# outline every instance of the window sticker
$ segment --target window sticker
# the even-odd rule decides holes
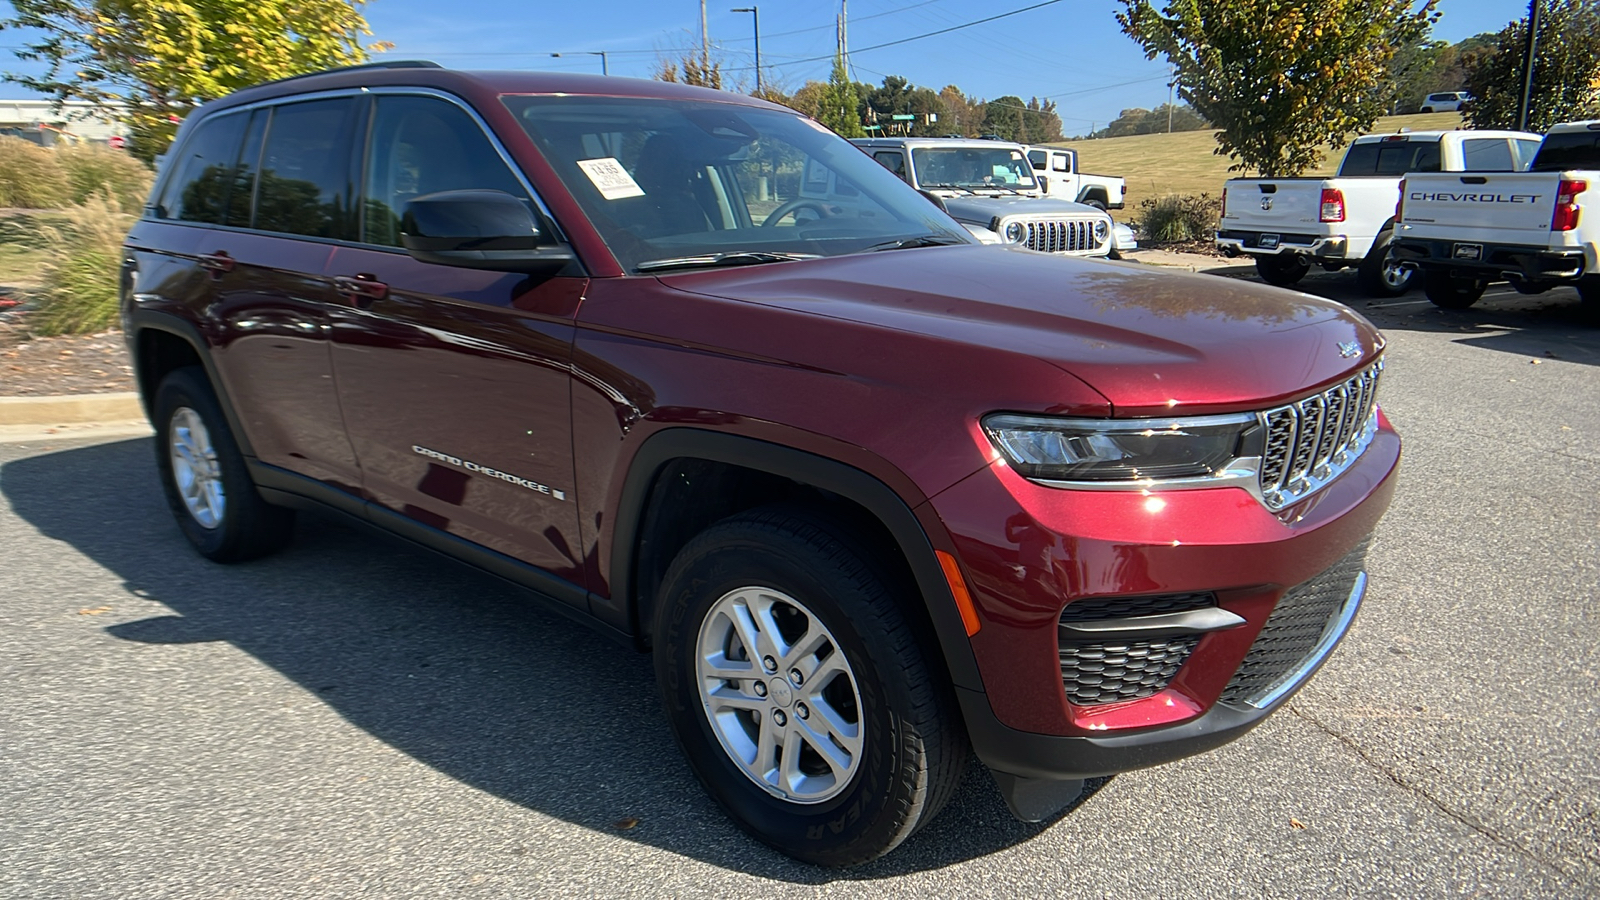
[[[605,199],[611,200],[642,196],[646,194],[617,159],[606,156],[606,158],[580,160],[576,162]]]

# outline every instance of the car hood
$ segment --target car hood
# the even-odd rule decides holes
[[[1383,337],[1369,322],[1341,304],[1286,290],[1214,276],[1146,270],[1138,265],[1067,258],[1009,247],[965,246],[899,250],[733,269],[707,270],[662,276],[661,281],[677,289],[807,313],[933,338],[943,348],[960,345],[1025,354],[1059,367],[1104,394],[1118,416],[1140,416],[1249,410],[1268,407],[1326,385],[1367,363],[1382,351]]]
[[[1100,216],[1105,215],[1091,206],[1069,201],[1017,195],[1002,197],[960,196],[940,196],[948,210],[957,219],[987,225],[996,218],[1016,215],[1039,216]]]

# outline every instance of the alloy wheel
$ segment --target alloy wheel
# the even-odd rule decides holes
[[[189,515],[204,528],[215,529],[222,523],[226,508],[226,500],[217,453],[202,417],[190,407],[178,407],[170,419],[168,449],[173,478],[179,495]]]

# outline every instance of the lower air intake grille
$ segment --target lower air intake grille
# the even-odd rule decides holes
[[[1063,639],[1058,646],[1063,684],[1070,703],[1081,706],[1091,706],[1150,697],[1166,688],[1198,643],[1200,636],[1192,635],[1172,638],[1091,642]],[[1215,597],[1209,593],[1088,599],[1068,604],[1060,617],[1061,623],[1081,622],[1181,612],[1215,606]]]
[[[1328,628],[1333,627],[1362,570],[1370,541],[1369,537],[1337,563],[1317,576],[1287,591],[1269,616],[1259,635],[1220,697],[1220,702],[1236,704],[1249,702],[1267,694],[1281,677],[1301,664],[1317,645]]]

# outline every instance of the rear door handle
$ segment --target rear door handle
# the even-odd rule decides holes
[[[217,274],[227,273],[233,271],[236,261],[228,255],[226,251],[219,251],[213,254],[202,254],[199,258],[199,265],[203,268]]]
[[[388,284],[376,281],[373,275],[362,273],[354,276],[336,276],[333,280],[336,292],[350,299],[355,306],[365,308],[374,302],[386,298],[389,290]]]

